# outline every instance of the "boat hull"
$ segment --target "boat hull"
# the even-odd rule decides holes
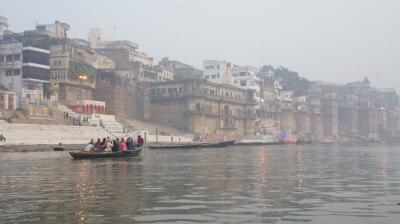
[[[186,149],[205,148],[217,148],[226,147],[234,144],[235,141],[222,141],[224,142],[210,143],[204,143],[186,144],[179,144],[161,145],[152,145],[148,146],[148,148],[153,149]]]
[[[235,144],[235,145],[242,146],[251,146],[266,145],[280,145],[284,143],[278,142],[238,142],[236,143]]]
[[[139,155],[142,149],[140,147],[139,149],[131,150],[123,152],[103,152],[97,153],[99,152],[69,152],[71,156],[75,159],[89,159],[108,158],[122,158],[135,157]]]

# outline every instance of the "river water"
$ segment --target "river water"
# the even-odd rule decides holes
[[[171,150],[146,150],[137,158],[124,159],[72,160],[66,152],[0,153],[0,223],[203,223],[368,223],[400,223],[400,175],[400,147],[395,145],[387,146],[379,145],[347,146],[312,145],[306,146],[288,145],[288,146],[235,147],[215,149]]]

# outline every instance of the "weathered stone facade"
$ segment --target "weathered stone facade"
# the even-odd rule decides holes
[[[244,135],[253,134],[255,116],[254,109],[254,104],[251,91],[245,90],[232,86],[216,84],[200,79],[192,79],[163,83],[157,83],[153,85],[149,99],[149,106],[147,111],[145,111],[145,115],[148,119],[160,121],[180,128],[187,128],[189,131],[200,134],[231,135]]]

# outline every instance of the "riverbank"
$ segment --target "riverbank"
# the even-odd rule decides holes
[[[38,152],[53,151],[55,147],[61,148],[65,150],[65,151],[80,150],[84,148],[85,144],[64,144],[60,146],[61,145],[55,144],[35,144],[37,145],[29,144],[3,144],[5,145],[0,145],[0,153],[7,152]]]

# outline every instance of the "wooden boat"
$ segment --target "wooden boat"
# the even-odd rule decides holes
[[[245,142],[236,142],[235,145],[242,146],[251,146],[268,145],[279,145],[283,143],[279,142],[275,142],[259,141],[247,141]]]
[[[312,141],[310,140],[297,140],[296,143],[298,145],[312,144]]]
[[[77,152],[69,152],[71,156],[75,159],[87,159],[106,158],[118,158],[135,157],[139,155],[142,149],[143,148],[138,148],[134,150],[130,150],[123,152],[83,152],[85,151]]]
[[[63,151],[66,150],[62,147],[55,147],[54,146],[53,151]]]
[[[233,140],[231,141],[224,141],[213,143],[193,143],[181,144],[177,144],[157,145],[149,145],[148,147],[151,149],[185,149],[204,148],[215,148],[226,147],[234,144],[235,141]]]

